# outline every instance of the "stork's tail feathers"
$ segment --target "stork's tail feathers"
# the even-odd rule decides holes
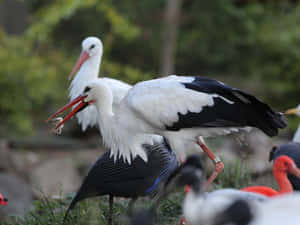
[[[278,129],[281,128],[285,128],[287,125],[287,120],[283,113],[274,111],[271,107],[253,96],[241,91],[238,91],[238,93],[251,102],[252,108],[251,118],[249,118],[252,124],[252,126],[256,127],[260,129],[266,134],[271,137],[278,135]]]
[[[269,111],[265,114],[267,115],[265,125],[262,126],[262,130],[270,137],[278,135],[278,129],[281,128],[285,128],[287,125],[287,120],[283,113],[271,111]]]

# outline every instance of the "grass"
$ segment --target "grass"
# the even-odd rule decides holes
[[[44,197],[41,199],[34,202],[34,207],[26,216],[22,217],[11,216],[7,222],[3,222],[2,225],[61,225],[67,208],[73,196],[69,195],[57,199],[53,199],[48,197]],[[107,220],[109,212],[108,201],[108,196],[103,196],[92,199],[88,199],[80,202],[76,206],[70,213],[66,224],[79,225],[88,225],[86,224],[100,225],[107,224]],[[229,187],[236,188],[246,187],[251,182],[251,177],[248,170],[243,165],[242,161],[237,160],[232,164],[227,164],[223,172],[219,175],[212,189],[217,189]],[[158,220],[157,224],[166,225],[177,225],[181,217],[181,207],[184,196],[183,188],[179,188],[175,193],[171,194],[169,198],[162,202],[158,210]],[[115,198],[114,211],[114,224],[119,225],[129,224],[126,216],[128,200],[122,200],[118,198]],[[136,208],[146,208],[150,206],[152,202],[145,198],[141,198],[135,205]]]

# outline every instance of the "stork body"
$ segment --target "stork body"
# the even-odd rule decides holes
[[[205,137],[209,137],[217,135],[222,135],[250,127],[257,127],[270,136],[277,135],[278,129],[287,126],[281,114],[273,111],[269,106],[250,95],[212,79],[197,77],[180,77],[175,75],[164,78],[142,82],[139,83],[132,88],[121,102],[119,107],[114,111],[112,107],[113,100],[113,96],[111,91],[107,85],[99,79],[89,84],[85,90],[82,100],[86,103],[93,102],[98,110],[100,124],[104,142],[110,147],[114,155],[121,154],[124,158],[128,160],[131,154],[143,157],[140,143],[147,143],[148,134],[158,134],[166,137],[171,146],[177,153],[182,154],[186,147],[192,145],[195,147],[197,143],[196,137],[200,136]]]
[[[163,78],[141,82],[135,85],[122,100],[119,106],[113,111],[113,95],[111,90],[100,78],[88,84],[84,90],[83,95],[79,96],[54,115],[58,114],[74,104],[81,102],[56,128],[57,128],[73,115],[81,108],[89,104],[95,104],[98,112],[98,119],[104,143],[110,148],[114,157],[120,156],[130,164],[132,158],[139,156],[147,161],[147,156],[142,148],[140,143],[153,145],[154,139],[161,138],[152,134],[160,135],[166,138],[172,149],[183,158],[185,149],[195,148],[200,146],[215,163],[216,167],[213,173],[207,182],[207,187],[222,170],[225,165],[206,147],[201,138],[227,134],[251,127],[257,127],[270,136],[278,135],[278,128],[286,127],[286,122],[282,114],[274,111],[267,105],[253,96],[215,80],[209,78],[180,76],[173,75]]]
[[[245,191],[259,193],[271,197],[282,194],[293,192],[293,188],[291,183],[288,179],[287,177],[287,173],[290,173],[300,178],[300,170],[296,165],[294,161],[289,157],[285,155],[281,155],[274,161],[273,170],[273,174],[279,186],[279,191],[276,191],[276,190],[266,186],[256,186],[248,187],[241,190]]]
[[[122,159],[118,159],[114,162],[113,158],[110,157],[110,153],[109,151],[103,154],[94,164],[90,169],[81,186],[72,201],[67,211],[65,218],[67,217],[68,213],[78,202],[87,198],[104,195],[109,195],[111,199],[110,204],[111,213],[110,218],[110,225],[112,218],[112,209],[113,197],[123,197],[130,198],[134,201],[139,197],[144,196],[148,196],[152,197],[161,191],[161,185],[166,181],[169,176],[178,166],[178,162],[174,153],[169,148],[166,143],[155,143],[153,146],[145,145],[143,146],[148,157],[148,163],[144,162],[140,157],[136,157],[131,164],[124,163]]]

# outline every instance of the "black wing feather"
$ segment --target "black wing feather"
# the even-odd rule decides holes
[[[113,157],[110,157],[110,151],[106,152],[100,157],[98,159],[90,169],[81,186],[70,204],[68,211],[74,207],[77,202],[86,198],[108,194],[120,197],[136,197],[149,195],[152,196],[156,193],[160,184],[166,180],[171,172],[177,168],[178,162],[174,153],[170,150],[168,145],[164,142],[159,144],[149,145],[144,145],[144,148],[148,156],[148,163],[144,162],[140,157],[136,157],[131,164],[127,164],[121,159],[117,159],[115,163]],[[155,184],[152,191],[146,193],[146,191]],[[158,183],[154,183],[159,176],[160,178]]]
[[[219,97],[214,97],[214,105],[203,107],[202,111],[199,113],[188,112],[187,114],[182,114],[178,113],[179,116],[179,120],[171,125],[166,127],[169,130],[179,130],[183,128],[202,127],[243,127],[247,126],[256,127],[260,129],[269,136],[274,136],[278,134],[278,128],[284,128],[287,124],[284,114],[276,112],[270,107],[255,97],[240,90],[224,84],[216,80],[200,77],[195,77],[194,81],[189,83],[183,83],[184,86],[189,89],[210,94],[217,94],[233,102],[233,104],[228,103]]]

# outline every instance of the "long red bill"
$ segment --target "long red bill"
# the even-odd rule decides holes
[[[89,104],[90,103],[86,102],[83,101],[77,105],[63,120],[59,123],[58,123],[56,127],[51,130],[53,132],[57,129],[68,120],[74,115],[82,108]],[[85,97],[87,96],[82,96]]]
[[[82,52],[71,73],[72,74],[70,74],[68,79],[71,80],[74,75],[74,74],[78,73],[77,72],[85,61],[90,57],[88,53],[86,51],[82,51]]]
[[[62,113],[70,108],[74,105],[83,100],[86,96],[80,95],[74,99],[66,105],[60,109],[52,115],[45,121],[48,122],[58,115]]]

